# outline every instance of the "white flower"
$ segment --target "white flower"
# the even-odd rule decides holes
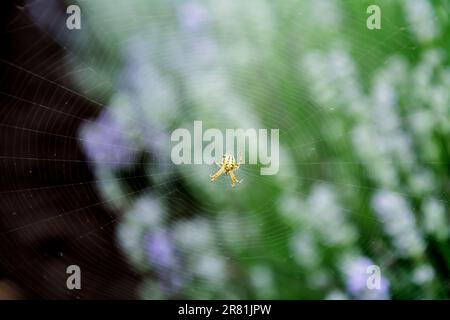
[[[341,25],[342,21],[342,17],[341,8],[338,2],[331,0],[310,0],[306,2],[306,6],[304,14],[304,18],[308,19],[309,22],[314,25],[314,28],[319,28],[324,31],[336,30]],[[310,31],[313,32],[313,30]]]
[[[448,237],[450,229],[446,218],[446,210],[442,200],[438,200],[434,198],[429,198],[424,201],[422,208],[424,218],[424,222],[425,230],[430,234],[436,236],[439,240],[443,241]]]
[[[141,197],[136,200],[133,206],[130,210],[126,215],[125,219],[127,223],[133,224],[142,228],[159,228],[164,218],[164,213],[163,208],[159,200],[151,196],[146,195]]]
[[[439,34],[439,30],[435,20],[436,15],[433,11],[433,8],[430,1],[424,0],[416,0],[412,1],[408,0],[403,0],[403,5],[409,25],[415,34],[417,38],[420,42],[429,42],[436,38]]]
[[[383,224],[385,230],[391,237],[393,241],[394,247],[396,247],[401,255],[419,256],[423,253],[424,247],[423,239],[416,228],[416,223],[415,218],[408,204],[404,198],[395,193],[386,190],[382,190],[376,192],[372,199],[372,206]]]
[[[309,210],[308,218],[310,223],[326,244],[334,246],[344,245],[348,245],[355,241],[357,236],[355,228],[345,220],[346,218],[335,196],[335,194],[331,186],[324,184],[318,184],[314,186],[308,200]]]
[[[205,219],[201,218],[195,218],[193,219],[185,220],[181,220],[175,223],[173,230],[173,237],[177,246],[186,250],[197,253],[202,251],[215,245],[215,237],[209,221]]]
[[[348,298],[346,294],[339,290],[333,290],[326,295],[325,300],[348,300]]]
[[[412,278],[415,283],[419,285],[422,285],[428,283],[432,281],[434,277],[434,269],[429,265],[421,265],[414,270]]]
[[[208,252],[204,254],[198,255],[193,263],[193,269],[196,274],[202,279],[210,283],[214,283],[214,286],[219,286],[223,285],[227,277],[227,273],[226,264],[224,259],[213,253]]]
[[[270,298],[274,293],[275,288],[274,283],[273,276],[272,272],[270,268],[264,265],[258,265],[250,268],[250,280],[258,296],[262,298]]]
[[[299,194],[287,193],[280,197],[278,201],[279,206],[278,210],[282,216],[284,218],[292,225],[297,225],[304,220],[304,215],[307,214],[307,208],[304,203]]]
[[[316,245],[312,236],[304,231],[301,231],[294,235],[290,242],[291,251],[293,252],[294,257],[296,261],[299,265],[308,267],[312,268],[317,265],[320,261],[318,254],[319,251]]]

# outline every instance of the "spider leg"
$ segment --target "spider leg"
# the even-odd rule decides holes
[[[231,178],[232,186],[233,187],[235,187],[236,184],[242,182],[242,180],[238,180],[235,174],[233,174],[235,173],[231,171],[229,174]]]
[[[211,182],[214,181],[222,175],[225,171],[223,167],[221,167],[214,175],[210,175],[211,180],[210,180]]]

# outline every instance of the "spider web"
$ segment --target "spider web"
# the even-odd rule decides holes
[[[94,183],[99,186],[100,199],[66,212],[63,205],[49,216],[28,221],[17,216],[17,212],[35,209],[27,199],[40,197],[40,191],[57,192],[69,198],[86,197],[76,188],[93,181],[45,185],[0,191],[1,196],[23,197],[22,208],[16,209],[5,200],[5,205],[13,212],[6,225],[14,225],[0,232],[3,239],[16,232],[27,238],[33,238],[43,224],[56,225],[68,217],[77,217],[67,222],[77,237],[69,244],[93,257],[108,246],[99,235],[102,231],[128,223],[126,218],[134,214],[134,203],[140,198],[150,197],[162,206],[167,215],[157,227],[147,226],[154,231],[162,230],[177,238],[176,230],[191,227],[192,241],[201,241],[201,229],[195,237],[195,223],[205,227],[205,242],[188,249],[174,241],[178,266],[173,268],[182,280],[188,283],[181,296],[200,297],[325,298],[329,292],[345,292],[345,275],[336,263],[348,256],[369,256],[395,289],[393,297],[430,298],[419,285],[416,290],[396,284],[408,278],[408,257],[400,256],[383,226],[384,220],[372,212],[371,198],[379,191],[386,191],[399,197],[413,207],[417,197],[405,188],[380,187],[371,171],[373,160],[362,160],[353,146],[352,135],[357,122],[338,100],[334,105],[322,104],[311,88],[312,81],[302,58],[311,50],[326,60],[328,53],[343,50],[353,57],[356,71],[349,70],[348,76],[364,84],[364,79],[390,62],[397,50],[415,55],[417,50],[406,22],[393,21],[383,14],[382,31],[369,31],[365,25],[365,6],[353,11],[339,1],[335,6],[321,0],[316,8],[311,4],[303,6],[304,11],[292,13],[284,27],[300,31],[297,38],[279,39],[277,30],[268,41],[261,35],[277,27],[264,19],[268,7],[274,16],[289,7],[252,4],[242,6],[242,10],[254,9],[258,24],[241,38],[228,20],[231,10],[209,3],[212,19],[223,21],[224,25],[217,33],[207,33],[222,51],[217,61],[222,67],[210,73],[207,60],[217,52],[203,43],[204,37],[173,33],[172,41],[193,42],[192,57],[201,49],[200,61],[186,62],[179,77],[192,81],[179,90],[193,90],[197,101],[176,91],[175,104],[181,107],[165,112],[166,130],[179,120],[180,112],[191,120],[206,118],[219,129],[228,129],[233,118],[239,123],[257,119],[262,128],[280,128],[280,172],[273,176],[260,176],[259,167],[243,163],[237,176],[244,181],[234,189],[225,177],[211,185],[208,177],[217,168],[205,165],[173,166],[167,154],[131,159],[125,175],[102,176],[97,172],[119,163],[112,161],[98,162],[78,155],[72,159],[59,158],[50,144],[38,150],[31,143],[32,137],[51,136],[62,141],[63,148],[73,148],[75,142],[84,143],[78,135],[79,123],[115,131],[106,125],[98,123],[87,110],[86,101],[100,112],[108,108],[114,92],[142,93],[146,84],[133,91],[119,82],[101,83],[107,73],[121,76],[123,65],[102,63],[102,54],[108,62],[110,45],[104,40],[105,51],[99,51],[78,36],[55,34],[55,25],[66,22],[57,14],[53,20],[44,14],[48,35],[64,45],[65,60],[70,67],[61,78],[36,73],[25,65],[43,50],[38,38],[17,60],[22,64],[0,59],[13,81],[15,75],[23,74],[44,86],[47,98],[44,103],[28,92],[26,82],[12,93],[2,89],[0,93],[8,101],[1,125],[5,133],[2,139],[24,143],[16,135],[25,134],[31,137],[21,148],[22,154],[10,149],[0,156],[12,166],[15,160],[25,160],[31,174],[41,166],[53,168],[76,163],[89,166],[95,174]],[[148,26],[137,21],[123,20],[113,21],[126,33],[150,39],[171,35],[174,13],[164,8],[148,16]],[[117,114],[127,130],[119,132],[132,139],[168,133],[154,127],[159,120],[144,116],[147,112],[138,98],[131,102],[132,107]],[[322,201],[330,201],[343,225],[357,230],[357,237],[343,247],[333,245],[334,236],[324,234],[317,221],[334,224],[335,220],[326,220],[327,214],[314,215],[330,207],[320,207]],[[309,266],[298,262],[299,256],[292,248],[293,239],[304,234],[312,237],[320,269],[316,275]],[[142,57],[157,64],[156,70],[167,72],[170,83],[178,83],[176,72],[180,67],[176,50],[166,57],[167,52],[155,50]],[[106,36],[111,17],[101,15],[87,4],[81,32]],[[118,212],[92,228],[79,225],[97,216],[83,213],[88,210],[107,206]],[[323,95],[339,87],[340,75],[318,71]],[[8,115],[22,112],[14,103],[23,103],[33,107],[25,125],[8,123]],[[73,134],[61,134],[40,128],[53,128],[50,115],[65,116],[65,126],[74,128]],[[65,80],[91,76],[96,87],[74,89],[61,83]],[[142,266],[142,252],[127,252],[138,272],[158,271],[159,266]],[[142,142],[125,145],[106,142],[99,145],[120,150],[142,153]],[[161,297],[148,292],[156,289],[158,285],[149,280],[149,289],[142,288],[143,298],[173,297],[169,289],[163,287]],[[369,43],[389,54],[380,55],[369,46],[349,48],[348,39]],[[435,271],[442,282],[432,297],[444,296],[448,286],[446,275]],[[101,185],[125,185],[117,196],[107,195]],[[425,248],[422,258],[437,271],[440,266]],[[448,166],[448,162],[422,160],[421,164],[428,168],[439,165]],[[240,286],[225,286],[227,277],[244,283],[244,294]],[[365,98],[370,95],[370,77],[359,93]],[[432,196],[446,208],[447,200],[435,191]],[[14,170],[9,179],[22,176],[25,166]],[[379,124],[369,119],[365,125],[371,130],[377,130]],[[356,21],[362,26],[357,29],[345,28],[345,24]],[[209,106],[199,106],[207,96],[204,92],[210,93]],[[417,229],[423,230],[419,214],[415,213]],[[204,278],[195,273],[207,273],[217,265],[216,271]],[[269,293],[258,296],[256,288],[266,288]],[[397,160],[380,157],[393,167]],[[28,26],[8,30],[14,35]],[[336,258],[332,263],[325,260],[328,253]],[[220,265],[235,268],[231,275]],[[308,16],[315,24],[301,24]],[[141,80],[153,77],[144,70]],[[398,114],[402,124],[409,114]],[[275,61],[264,70],[262,62]],[[288,283],[299,283],[291,288],[282,289]],[[205,256],[205,247],[211,249],[211,256]],[[101,265],[106,274],[112,266]],[[165,108],[153,106],[155,114]],[[197,265],[199,261],[207,261],[207,267]],[[306,35],[318,33],[327,39]],[[194,226],[177,223],[194,221]],[[128,5],[138,12],[137,3]],[[355,202],[355,193],[364,198]],[[333,22],[341,25],[335,32]],[[56,174],[73,175],[62,170]],[[256,84],[254,74],[261,74]],[[154,150],[171,151],[153,146]],[[41,63],[52,63],[51,57]],[[89,238],[88,247],[82,240]],[[89,60],[89,55],[101,57]],[[195,43],[205,46],[196,49]],[[432,195],[424,195],[422,202]],[[34,265],[32,259],[25,264]]]

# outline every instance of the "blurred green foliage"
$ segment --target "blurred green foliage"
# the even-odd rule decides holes
[[[132,263],[145,278],[142,287],[142,298],[233,298],[340,299],[350,298],[399,299],[448,298],[450,266],[448,199],[450,188],[450,71],[449,67],[450,31],[450,1],[364,1],[356,0],[214,1],[136,0],[117,3],[97,1],[78,1],[84,18],[78,41],[67,44],[74,56],[70,62],[88,67],[76,74],[80,88],[94,100],[105,104],[126,137],[128,146],[138,152],[132,163],[111,167],[99,162],[95,168],[102,194],[123,216],[118,236]],[[175,128],[192,126],[193,120],[202,120],[206,128],[280,128],[280,172],[273,176],[259,176],[259,166],[243,165],[239,174],[245,181],[233,190],[226,179],[210,185],[208,177],[215,169],[209,166],[174,166],[170,160],[170,134]],[[383,281],[380,289],[370,291],[366,285],[366,265],[379,265]],[[370,30],[366,27],[367,7],[376,3],[381,9],[381,30]]]

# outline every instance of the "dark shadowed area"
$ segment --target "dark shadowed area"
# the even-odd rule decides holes
[[[98,108],[77,93],[66,76],[67,70],[63,59],[64,49],[55,44],[47,34],[34,25],[20,1],[1,1],[1,7],[0,104],[0,299],[28,298],[61,299],[88,298],[101,299],[134,298],[137,279],[118,250],[114,238],[115,226],[114,213],[104,208],[93,186],[93,177],[78,145],[77,130],[82,120],[96,116]],[[68,290],[66,286],[66,267],[74,264],[80,266],[83,278],[82,290]]]

